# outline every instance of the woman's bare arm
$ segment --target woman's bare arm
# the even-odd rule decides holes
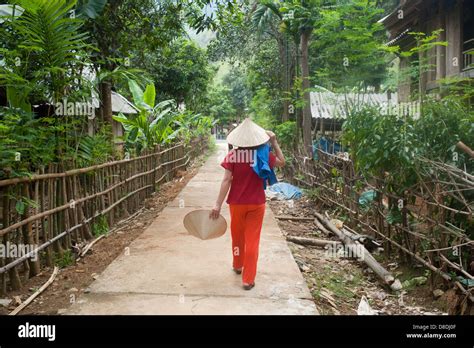
[[[226,169],[225,172],[223,180],[222,180],[220,189],[218,197],[216,201],[215,205],[210,214],[210,218],[214,219],[218,219],[222,205],[229,191],[232,181],[232,173],[231,171]]]
[[[267,133],[270,137],[270,142],[275,153],[276,158],[275,167],[284,167],[286,163],[285,158],[279,145],[277,141],[276,136],[273,132],[269,131],[267,131]]]

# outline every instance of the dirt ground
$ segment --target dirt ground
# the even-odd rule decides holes
[[[102,271],[124,251],[126,247],[144,231],[162,211],[168,202],[173,200],[187,183],[195,174],[196,174],[205,157],[200,157],[185,171],[179,171],[177,177],[172,181],[161,186],[159,192],[156,193],[145,202],[144,207],[129,220],[119,224],[104,238],[97,242],[85,256],[71,266],[62,268],[53,283],[27,307],[18,315],[51,315],[60,314],[60,310],[66,308],[83,293],[88,291],[89,286]],[[22,290],[9,293],[7,298],[13,299],[8,307],[0,306],[0,315],[7,314],[29,297],[49,279],[52,273],[52,269],[45,269],[37,276],[32,278],[25,282]]]
[[[357,310],[363,296],[365,296],[371,308],[379,315],[414,315],[447,314],[447,292],[436,301],[428,284],[408,287],[397,294],[392,293],[381,285],[373,271],[362,262],[352,259],[334,256],[322,247],[305,246],[288,242],[294,257],[306,281],[321,315],[352,315],[357,314]],[[275,216],[286,216],[313,217],[317,205],[304,195],[302,199],[291,201],[283,201],[273,200],[269,202]],[[291,236],[332,240],[338,240],[336,236],[323,234],[312,221],[278,220],[284,236]],[[386,262],[380,253],[373,255],[380,263],[402,282],[418,277],[422,277],[425,271],[421,268],[403,267],[397,261]],[[332,218],[338,218],[333,215],[329,212]]]

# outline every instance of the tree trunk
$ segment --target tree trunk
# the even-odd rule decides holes
[[[305,150],[307,156],[312,157],[312,120],[310,100],[310,89],[309,70],[308,47],[311,34],[311,31],[308,30],[304,30],[301,35],[301,47],[302,55],[301,59],[302,81],[302,85],[304,96],[303,95],[304,102],[302,122],[303,128],[303,142]]]
[[[289,120],[289,94],[290,90],[289,86],[290,74],[289,59],[288,54],[289,46],[288,39],[284,38],[282,40],[278,40],[279,51],[280,57],[280,62],[282,67],[281,72],[281,83],[283,94],[283,110],[281,119],[282,123]]]
[[[315,213],[317,218],[324,227],[334,234],[343,242],[350,254],[357,257],[361,261],[362,261],[373,270],[376,275],[382,280],[384,284],[389,286],[392,290],[397,291],[401,290],[401,282],[397,279],[378,262],[362,244],[352,239],[348,231],[340,230],[321,214]]]
[[[299,92],[300,88],[299,84],[300,82],[298,79],[301,73],[300,70],[301,65],[300,63],[301,59],[300,46],[299,41],[295,41],[296,56],[295,57],[295,79],[293,85],[296,86],[295,93],[295,97],[297,101],[301,97]],[[295,106],[295,111],[296,131],[296,135],[294,139],[294,148],[296,152],[299,148],[300,141],[302,138],[302,115],[301,108]]]
[[[308,238],[292,236],[286,236],[286,240],[293,243],[306,246],[324,247],[329,246],[333,247],[337,247],[341,245],[341,243],[337,241],[324,240],[312,238]]]
[[[112,86],[110,82],[104,81],[100,83],[100,90],[101,108],[101,112],[103,120],[106,124],[110,124],[111,127],[113,127],[112,108]]]

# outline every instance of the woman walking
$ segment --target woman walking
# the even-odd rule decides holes
[[[250,290],[255,286],[255,281],[259,248],[260,236],[265,210],[265,194],[266,180],[274,178],[273,168],[285,166],[285,160],[274,133],[265,130],[247,118],[227,136],[227,142],[235,148],[230,151],[221,164],[225,171],[218,197],[210,216],[215,219],[219,216],[222,205],[226,197],[230,208],[233,263],[233,269],[235,273],[242,274],[243,289]],[[268,142],[273,149],[274,153],[268,151]]]

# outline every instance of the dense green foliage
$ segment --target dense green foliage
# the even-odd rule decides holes
[[[470,147],[474,147],[474,112],[458,102],[447,100],[442,102],[436,101],[427,102],[420,118],[416,119],[395,113],[385,113],[374,107],[370,107],[352,111],[344,124],[344,142],[349,146],[357,168],[369,176],[375,176],[386,177],[388,183],[400,194],[419,180],[420,171],[424,171],[418,158],[424,158],[450,164],[463,169],[465,164],[472,172],[472,161],[468,161],[465,154],[456,148],[456,143],[462,141]]]
[[[52,150],[55,144],[54,131],[49,125],[47,120],[35,120],[32,113],[23,111],[18,109],[4,109],[0,111],[0,177],[11,176],[21,176],[30,172],[33,168],[37,168],[46,163],[50,163],[54,158],[54,154]]]
[[[308,91],[301,61],[303,40],[309,45],[307,67],[309,71],[310,90],[321,87],[337,92],[362,92],[394,88],[396,78],[387,72],[394,49],[384,48],[385,32],[379,20],[397,6],[397,1],[336,0],[224,2],[201,0],[191,3],[186,1],[122,0],[84,0],[74,1],[52,0],[11,0],[25,9],[23,15],[6,19],[0,27],[2,38],[0,49],[0,86],[5,88],[8,105],[1,111],[0,140],[3,175],[20,175],[53,162],[87,165],[123,156],[113,148],[112,123],[100,109],[92,122],[83,115],[58,116],[51,105],[66,98],[74,102],[90,100],[92,91],[97,96],[101,107],[107,99],[104,84],[132,101],[139,114],[119,114],[112,117],[125,128],[125,151],[135,154],[159,144],[208,132],[216,120],[225,128],[249,116],[266,128],[277,131],[287,152],[300,143]],[[381,116],[377,108],[364,108],[351,112],[344,127],[344,138],[350,145],[360,170],[371,174],[390,173],[402,189],[414,180],[413,163],[417,155],[449,162],[453,155],[455,140],[468,142],[472,134],[472,114],[465,109],[457,97],[442,102],[430,101],[424,102],[422,118],[416,120],[392,114]],[[408,52],[397,52],[402,56],[415,56],[441,43],[435,34],[415,33],[418,45]],[[215,37],[208,47],[200,47],[188,37],[188,31],[200,32],[206,29],[214,29]],[[426,68],[420,60],[407,72],[415,78]],[[33,109],[33,105],[45,106],[46,110]],[[26,144],[34,144],[34,150],[26,149]]]
[[[385,34],[384,29],[378,20],[394,8],[394,3],[387,4],[375,1],[315,1],[255,1],[249,6],[243,6],[242,11],[248,15],[239,25],[225,26],[219,28],[216,39],[211,42],[209,49],[210,57],[218,61],[227,61],[236,66],[244,76],[239,78],[248,91],[245,98],[240,98],[246,105],[247,114],[263,126],[272,128],[289,119],[296,122],[294,137],[297,143],[301,136],[295,132],[302,127],[302,109],[309,103],[303,97],[307,91],[303,86],[301,66],[301,34],[306,33],[310,36],[309,59],[310,89],[317,85],[336,91],[344,90],[363,91],[370,89],[380,90],[385,84],[390,53],[384,48]],[[222,98],[227,98],[227,102],[219,102],[220,106],[233,106],[222,110],[238,109],[232,95],[227,96],[226,91],[234,89],[228,84],[224,84],[225,88]],[[221,114],[224,124],[229,118],[226,112]],[[236,75],[231,70],[228,76]]]
[[[25,11],[21,16],[6,22],[6,26],[2,26],[2,40],[0,52],[5,64],[0,67],[0,85],[7,87],[7,96],[10,106],[30,111],[32,103],[43,102],[47,100],[57,101],[66,94],[66,90],[70,94],[76,90],[80,78],[79,71],[88,58],[84,51],[86,45],[84,41],[87,33],[80,32],[81,20],[69,17],[69,13],[74,7],[74,1],[67,4],[62,1],[55,1],[47,2],[39,0],[29,2],[25,1],[17,1],[25,7]]]
[[[157,51],[147,53],[147,59],[143,66],[150,74],[156,85],[159,86],[158,94],[163,99],[169,98],[174,99],[179,103],[185,103],[188,108],[197,108],[205,97],[213,72],[209,65],[206,53],[204,49],[200,48],[194,43],[185,39],[181,39],[172,42],[168,47],[164,48],[161,52]]]
[[[331,8],[321,11],[321,18],[315,34],[311,50],[315,54],[311,54],[312,60],[311,64],[314,72],[314,83],[333,90],[342,88],[357,86],[363,88],[374,87],[378,90],[386,77],[386,70],[388,58],[382,45],[385,34],[384,26],[377,22],[383,11],[364,0],[347,2],[336,8]]]
[[[115,1],[99,0],[11,0],[10,4],[16,4],[15,15],[2,18],[0,25],[0,94],[6,93],[7,105],[0,110],[1,177],[28,175],[55,162],[67,167],[92,165],[123,156],[114,146],[112,119],[106,118],[102,108],[96,109],[94,115],[80,113],[77,107],[79,103],[91,103],[92,94],[98,97],[99,107],[108,99],[102,88],[105,82],[134,102],[138,115],[116,115],[116,119],[124,124],[126,150],[137,154],[143,149],[179,138],[188,139],[192,136],[208,134],[214,124],[201,104],[208,99],[207,93],[214,71],[208,61],[206,52],[188,39],[186,24],[195,29],[215,28],[221,22],[235,20],[235,3],[229,1],[219,4],[213,13],[203,13],[210,1],[204,0],[196,2],[191,6],[185,1],[119,0]],[[66,115],[57,111],[57,103],[75,104]],[[141,93],[141,86],[147,89]]]
[[[148,84],[144,92],[135,81],[131,80],[129,83],[135,106],[139,111],[139,115],[126,116],[122,114],[113,118],[122,124],[126,130],[125,140],[127,150],[131,151],[134,146],[136,151],[139,155],[142,149],[149,149],[156,145],[168,142],[171,139],[173,132],[171,125],[174,116],[173,107],[174,102],[170,99],[156,104],[156,93],[154,84]]]

